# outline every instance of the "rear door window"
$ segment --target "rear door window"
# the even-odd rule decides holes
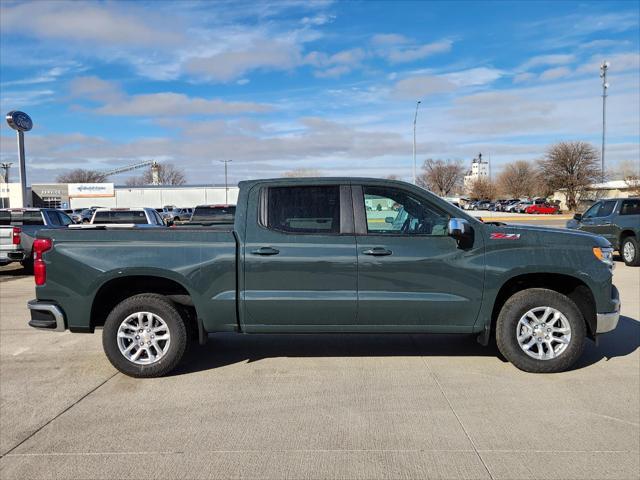
[[[628,200],[624,200],[621,208],[620,215],[640,215],[640,199],[632,199]]]
[[[267,192],[267,227],[271,229],[291,233],[305,233],[338,234],[340,230],[340,197],[339,186],[334,186],[270,187]]]
[[[44,225],[44,222],[41,211],[24,211],[22,215],[22,225]]]

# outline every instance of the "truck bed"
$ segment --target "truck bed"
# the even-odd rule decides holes
[[[211,331],[236,330],[236,261],[237,243],[232,224],[221,227],[194,227],[142,229],[138,228],[100,228],[53,230],[39,232],[38,237],[53,239],[53,248],[44,255],[47,266],[47,280],[45,285],[37,288],[38,299],[57,301],[67,314],[70,328],[77,331],[93,331],[91,319],[95,319],[96,313],[90,310],[95,297],[104,293],[109,284],[124,277],[133,277],[138,284],[145,281],[146,276],[160,277],[185,289],[195,304],[201,306],[198,313]],[[107,294],[117,296],[118,290]]]

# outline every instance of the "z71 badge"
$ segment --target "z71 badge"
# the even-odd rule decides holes
[[[490,233],[490,239],[513,240],[517,240],[520,238],[520,234],[512,233],[505,233],[498,232],[494,233]]]

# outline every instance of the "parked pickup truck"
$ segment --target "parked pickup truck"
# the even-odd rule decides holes
[[[45,229],[56,229],[65,228],[74,223],[73,220],[65,213],[59,210],[48,208],[28,208],[26,209],[16,208],[0,210],[0,225],[8,227],[17,227],[12,229],[11,247],[6,247],[13,251],[7,254],[6,260],[2,260],[2,256],[0,256],[0,263],[11,263],[8,261],[20,261],[25,268],[30,271],[33,265],[33,250],[32,246],[35,238],[38,231]],[[8,240],[3,240],[4,245]],[[15,236],[19,235],[19,241]]]
[[[612,284],[612,247],[606,239],[585,232],[481,222],[420,187],[397,181],[374,179],[325,178],[241,181],[234,225],[157,229],[95,229],[40,232],[35,243],[36,299],[29,302],[32,327],[53,331],[90,332],[102,327],[103,348],[115,368],[134,377],[160,376],[176,368],[191,337],[204,343],[211,332],[273,333],[373,332],[378,333],[447,333],[474,334],[486,346],[494,332],[500,352],[518,368],[531,372],[555,372],[567,369],[581,356],[584,340],[616,328],[620,305],[618,290]]]
[[[640,266],[640,198],[615,198],[598,201],[594,204],[583,214],[575,214],[573,219],[567,221],[567,228],[577,229],[601,235],[611,242],[614,249],[619,251],[626,265],[633,266]]]

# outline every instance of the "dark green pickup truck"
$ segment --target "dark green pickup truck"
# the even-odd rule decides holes
[[[500,352],[518,368],[532,372],[556,372],[569,368],[582,353],[584,340],[616,328],[620,305],[617,289],[612,284],[612,247],[606,239],[585,232],[481,222],[436,196],[416,186],[397,181],[353,178],[323,178],[319,179],[279,179],[241,182],[234,225],[207,227],[189,226],[165,229],[102,229],[41,232],[35,246],[36,299],[28,303],[33,327],[55,331],[90,332],[101,326],[105,353],[116,368],[130,376],[147,377],[165,374],[178,364],[190,339],[204,341],[213,332],[270,333],[374,332],[379,333],[446,333],[475,334],[485,346],[494,333]]]

